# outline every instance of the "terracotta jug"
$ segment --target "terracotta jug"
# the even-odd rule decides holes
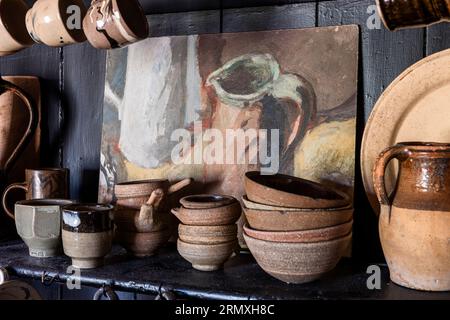
[[[10,92],[22,100],[27,112],[29,113],[27,128],[23,133],[18,143],[19,144],[11,145],[11,136],[14,136],[16,128],[12,125],[13,123],[14,113],[19,112],[19,110],[2,108],[0,123],[0,132],[2,133],[0,136],[0,157],[1,161],[0,168],[1,190],[4,187],[6,178],[10,170],[14,165],[32,138],[37,127],[38,121],[38,114],[36,106],[31,98],[21,89],[17,86],[5,80],[0,77],[0,95]],[[13,104],[17,106],[22,104]]]
[[[386,27],[390,30],[396,30],[406,28],[421,27],[444,21],[450,22],[450,0],[380,0],[376,0],[380,15]]]
[[[450,291],[450,144],[410,142],[400,143],[382,152],[375,165],[373,174],[375,191],[381,206],[379,229],[381,244],[389,267],[391,280],[395,283],[408,288],[431,291]],[[389,162],[394,158],[399,161],[399,172],[396,185],[392,197],[388,196],[384,182],[385,169]]]

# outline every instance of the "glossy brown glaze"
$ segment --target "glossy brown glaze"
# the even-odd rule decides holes
[[[391,280],[400,285],[414,289],[433,291],[450,291],[450,175],[449,171],[450,159],[450,144],[411,142],[413,143],[401,143],[387,149],[381,154],[376,163],[373,176],[375,191],[380,202],[381,208],[379,223],[379,230],[381,243],[390,271]],[[384,172],[387,165],[393,159],[399,159],[399,170],[397,185],[392,196],[388,197],[384,183]]]
[[[27,31],[25,23],[25,17],[29,7],[25,1],[21,0],[0,0],[0,56],[5,56],[16,52],[32,45],[33,42]]]
[[[7,206],[7,197],[10,190],[17,189],[21,189],[25,191],[25,196],[27,200],[36,199],[69,199],[68,188],[69,170],[64,168],[44,168],[42,169],[27,169],[25,173],[26,181],[21,183],[12,184],[5,189],[2,200],[4,209],[7,214],[13,217],[12,213]]]
[[[93,0],[86,16],[83,21],[83,26],[86,36],[93,47],[100,49],[108,49],[122,47],[140,40],[147,38],[149,31],[148,24],[144,13],[138,1],[136,0]]]
[[[444,0],[377,0],[377,3],[380,15],[386,27],[391,30],[413,27],[419,27],[428,25],[439,22],[450,21],[450,0]]]
[[[427,143],[415,142],[400,143],[384,151],[379,157],[374,168],[374,181],[375,191],[379,200],[382,205],[393,205],[397,207],[419,210],[450,211],[450,144]],[[394,196],[392,204],[387,194],[384,182],[385,170],[390,161],[396,158],[399,162],[399,172]]]
[[[288,207],[297,208],[306,208],[313,209],[320,208],[341,207],[349,205],[350,201],[347,195],[333,188],[311,181],[291,176],[281,174],[271,175],[264,175],[256,171],[246,172],[244,181],[245,185],[245,189],[248,199],[255,202],[263,204]]]

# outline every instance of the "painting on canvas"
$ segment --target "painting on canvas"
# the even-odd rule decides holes
[[[242,179],[246,170],[260,170],[267,174],[279,172],[338,186],[352,194],[354,177],[357,75],[358,57],[358,30],[356,26],[334,27],[237,33],[150,38],[126,48],[108,52],[104,108],[99,199],[104,202],[113,198],[114,183],[136,180],[167,178],[174,181],[190,176],[203,186],[203,192],[226,194],[239,197],[244,193]]]

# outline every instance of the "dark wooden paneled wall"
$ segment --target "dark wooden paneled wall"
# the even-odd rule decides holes
[[[203,33],[232,32],[354,24],[359,24],[361,29],[360,56],[358,142],[361,138],[365,120],[381,93],[398,74],[410,65],[427,55],[450,47],[450,29],[448,25],[438,25],[425,29],[417,29],[392,33],[383,28],[370,30],[367,25],[375,0],[356,1],[352,0],[322,1],[278,1],[262,0],[242,1],[238,0],[192,1],[141,0],[148,14],[158,12],[150,17],[151,36],[176,35]],[[37,45],[12,56],[0,58],[0,73],[6,75],[34,75],[42,78],[43,96],[42,146],[41,166],[63,166],[71,169],[71,193],[74,198],[86,201],[96,201],[97,189],[102,116],[102,106],[105,70],[105,52],[94,49],[86,43],[58,49]],[[367,260],[378,260],[382,258],[377,235],[377,221],[366,200],[357,164],[355,229],[354,227],[354,256]],[[235,7],[270,3],[287,5],[240,8]],[[191,9],[213,9],[200,11],[180,12]]]

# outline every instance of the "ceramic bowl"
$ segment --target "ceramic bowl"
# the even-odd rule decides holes
[[[247,226],[244,226],[244,232],[249,236],[261,240],[278,242],[301,243],[307,243],[327,241],[342,237],[350,233],[352,229],[353,222],[352,220],[345,223],[335,226],[310,230],[298,231],[261,231],[253,229]]]
[[[180,200],[181,205],[186,208],[195,209],[206,209],[219,207],[233,203],[238,201],[234,197],[230,196],[219,195],[211,194],[200,194],[198,195],[192,195],[184,197]]]
[[[340,207],[350,205],[350,198],[344,193],[335,189],[315,182],[299,178],[280,174],[272,175],[264,175],[256,171],[246,173],[244,180],[244,186],[249,200],[263,204],[293,208],[317,209],[324,208]]]
[[[239,201],[231,204],[215,208],[205,209],[191,209],[182,207],[177,209],[172,209],[172,213],[185,225],[205,226],[210,226],[227,225],[234,224],[240,218],[242,211]]]
[[[236,224],[231,225],[215,226],[192,226],[180,224],[179,227],[179,238],[184,242],[195,244],[217,244],[229,242],[237,239],[238,228]]]
[[[191,244],[178,239],[177,246],[179,254],[185,259],[191,263],[193,268],[202,271],[214,271],[222,268],[226,261],[231,257],[233,253],[238,247],[238,241],[236,240],[220,244],[213,244],[209,245],[201,244]]]
[[[351,239],[351,233],[343,237],[328,241],[311,243],[288,243],[267,241],[256,239],[245,234],[244,237],[249,249],[262,269],[275,278],[284,282],[298,284],[311,282],[320,278],[325,274],[335,268],[337,264],[350,245]]]
[[[169,229],[165,229],[163,230],[143,233],[116,231],[115,235],[115,239],[120,245],[126,249],[128,253],[134,256],[139,257],[144,257],[153,256],[163,245],[167,243],[171,235]]]
[[[275,207],[265,206],[272,209],[254,209],[260,207],[249,201],[243,196],[244,207],[243,208],[248,224],[252,229],[266,231],[299,231],[329,227],[338,225],[346,222],[352,219],[354,210],[352,206],[348,206],[343,208],[319,209],[295,209],[289,208],[275,209]]]

